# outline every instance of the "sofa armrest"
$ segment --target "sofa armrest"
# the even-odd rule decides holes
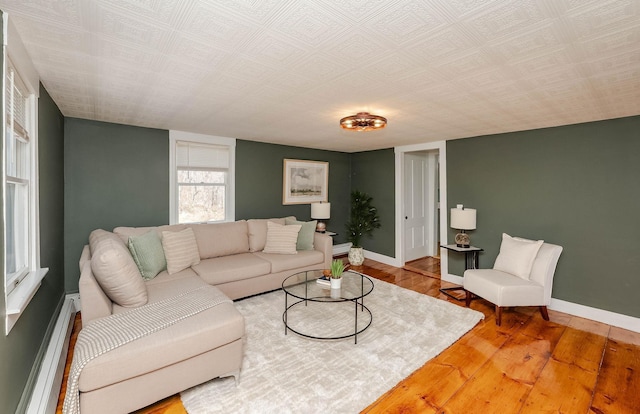
[[[81,261],[81,274],[79,282],[79,287],[81,310],[82,323],[84,327],[91,321],[95,319],[111,315],[113,304],[104,292],[93,275],[91,268],[91,259],[85,255],[84,249]],[[88,248],[85,250],[88,252]]]
[[[333,238],[326,234],[316,232],[314,235],[314,250],[318,250],[324,254],[323,269],[329,269],[331,265],[333,258]]]

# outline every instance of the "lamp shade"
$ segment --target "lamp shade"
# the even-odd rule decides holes
[[[330,203],[311,203],[311,219],[330,219]]]
[[[460,208],[452,208],[451,213],[450,224],[451,228],[462,230],[471,230],[476,229],[476,209]]]

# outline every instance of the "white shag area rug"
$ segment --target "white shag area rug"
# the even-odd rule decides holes
[[[318,341],[299,336],[291,332],[285,335],[282,317],[284,309],[284,292],[280,290],[236,302],[236,306],[244,316],[246,325],[245,354],[238,386],[233,378],[216,379],[182,392],[181,399],[189,414],[226,413],[358,413],[402,380],[452,344],[484,318],[482,313],[440,300],[372,278],[376,287],[364,302],[374,316],[371,326],[358,337],[358,344],[351,338],[333,341]],[[289,316],[289,322],[304,333],[315,333],[324,330],[352,332],[354,325],[354,305],[349,302],[344,305],[321,303],[311,303],[306,307],[299,304]],[[364,326],[368,321],[368,314],[360,312]]]

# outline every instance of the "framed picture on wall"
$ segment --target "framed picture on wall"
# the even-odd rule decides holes
[[[307,204],[328,201],[328,174],[329,162],[288,159],[284,159],[283,174],[283,205],[296,204]]]

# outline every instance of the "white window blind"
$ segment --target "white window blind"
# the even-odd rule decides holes
[[[31,175],[31,152],[28,120],[27,116],[28,98],[29,94],[19,77],[12,63],[7,61],[5,97],[6,102],[5,111],[6,126],[5,131],[5,152],[6,156],[5,187],[6,191],[5,206],[5,250],[6,291],[9,295],[28,273],[31,260],[30,241],[30,224],[29,220]]]
[[[178,169],[201,169],[224,170],[228,169],[230,164],[229,158],[229,148],[226,146],[221,146],[190,142],[178,141],[176,145],[176,163]]]
[[[235,221],[235,152],[236,140],[232,138],[206,135],[172,130],[170,134],[170,220],[172,224],[179,223]]]
[[[228,219],[229,203],[229,181],[230,151],[229,146],[209,144],[198,142],[176,141],[176,167],[178,206],[178,222],[183,223],[224,221]]]

